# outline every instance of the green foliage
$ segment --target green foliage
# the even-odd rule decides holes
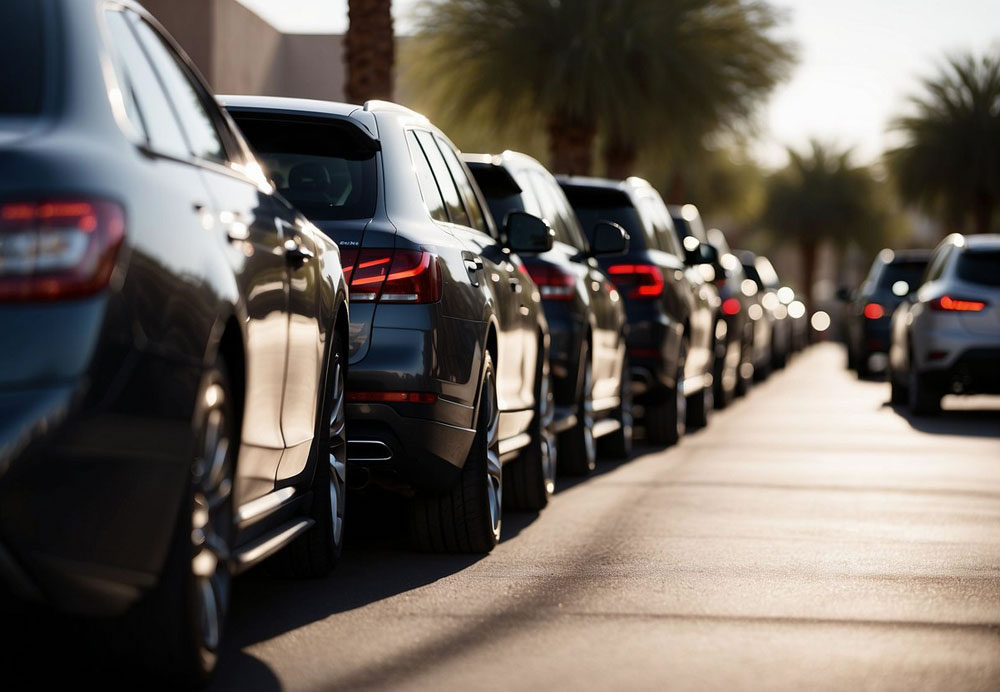
[[[579,122],[602,134],[602,139],[634,156],[635,149],[665,153],[683,143],[689,147],[717,128],[740,128],[762,98],[784,77],[791,63],[791,48],[769,35],[781,18],[768,3],[755,0],[435,0],[427,3],[418,19],[418,32],[407,45],[400,65],[402,89],[415,95],[411,102],[457,135],[455,139],[476,141],[476,148],[512,148],[505,139],[539,145],[535,134],[560,122]],[[502,146],[486,146],[500,139]]]
[[[1000,203],[1000,53],[978,57],[968,54],[949,58],[936,77],[922,80],[923,94],[910,99],[914,114],[896,119],[893,127],[906,138],[905,145],[887,153],[888,162],[904,199],[918,204],[929,213],[942,215],[957,229],[963,228],[971,217],[977,232],[988,232],[993,226],[994,213]]]

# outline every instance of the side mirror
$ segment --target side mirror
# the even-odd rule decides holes
[[[691,244],[691,248],[685,241],[686,264],[689,266],[706,265],[719,266],[719,255],[717,250],[714,246],[704,243]]]
[[[607,221],[600,221],[594,226],[589,235],[590,256],[603,256],[620,255],[626,253],[629,247],[629,236],[623,227],[618,224]]]
[[[518,210],[507,215],[505,227],[509,249],[513,252],[531,254],[546,252],[552,248],[555,233],[545,221],[533,215]]]

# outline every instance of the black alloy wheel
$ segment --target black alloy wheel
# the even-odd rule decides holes
[[[588,341],[583,341],[579,352],[577,386],[576,425],[560,434],[559,443],[559,468],[562,473],[574,476],[581,476],[589,474],[596,468],[597,446],[593,433],[594,417],[593,388],[593,366]]]

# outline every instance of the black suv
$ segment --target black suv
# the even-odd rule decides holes
[[[604,222],[619,224],[630,236],[628,254],[600,259],[600,264],[624,297],[629,327],[627,342],[635,399],[643,408],[646,436],[651,442],[669,444],[677,442],[686,428],[688,401],[705,416],[711,405],[714,325],[711,311],[705,309],[697,287],[686,277],[687,261],[703,261],[689,258],[676,233],[669,213],[659,194],[645,181],[634,177],[624,181],[562,176],[559,181],[583,228],[592,231]]]
[[[883,371],[888,364],[892,314],[898,305],[920,285],[931,254],[930,250],[899,250],[883,249],[877,255],[863,284],[850,297],[842,290],[839,296],[850,300],[845,316],[848,357],[848,368],[856,370],[859,377],[866,377],[877,371]]]
[[[348,392],[349,460],[352,475],[360,485],[368,478],[384,487],[413,495],[409,528],[416,548],[437,551],[486,552],[500,539],[502,497],[510,506],[543,506],[553,489],[547,361],[547,328],[537,289],[514,250],[545,252],[552,247],[552,231],[541,219],[524,213],[509,215],[502,235],[453,144],[423,116],[391,103],[372,102],[359,106],[289,98],[221,97],[257,151],[279,191],[340,245],[350,286],[351,316]]]
[[[584,474],[594,470],[597,450],[619,459],[630,454],[632,438],[630,379],[625,343],[626,321],[623,301],[595,257],[620,255],[628,249],[625,230],[605,224],[599,237],[586,238],[565,196],[554,177],[538,161],[526,155],[508,151],[500,155],[466,155],[466,159],[496,219],[502,221],[510,212],[525,211],[545,219],[556,232],[553,248],[545,253],[523,255],[524,263],[540,291],[550,332],[550,357],[557,411],[555,429],[561,432],[559,447],[559,468],[571,474]]]

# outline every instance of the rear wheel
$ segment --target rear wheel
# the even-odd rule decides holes
[[[683,391],[684,369],[687,352],[686,341],[682,341],[675,378],[675,386],[666,390],[663,400],[655,404],[651,404],[646,407],[644,419],[647,439],[653,444],[672,445],[677,443],[685,432],[687,413],[687,400]]]
[[[302,577],[321,577],[327,575],[339,562],[343,547],[343,533],[346,501],[347,443],[345,410],[346,366],[342,339],[338,332],[334,337],[327,376],[327,395],[323,399],[321,420],[316,452],[316,468],[313,483],[313,494],[310,516],[315,522],[314,526],[285,550],[285,558],[292,573]]]
[[[511,509],[539,510],[545,507],[554,490],[556,471],[556,446],[552,428],[555,409],[552,391],[552,377],[545,361],[541,343],[538,367],[536,371],[536,410],[530,431],[532,441],[519,458],[504,468],[504,500]]]
[[[208,684],[216,665],[229,604],[231,585],[230,551],[234,534],[233,490],[235,461],[238,447],[236,406],[224,362],[219,358],[204,376],[196,406],[194,425],[197,454],[192,464],[190,480],[178,518],[172,543],[158,587],[130,615],[133,627],[122,628],[122,632],[139,631],[139,641],[122,643],[127,647],[134,643],[140,646],[142,663],[178,684],[196,686]]]
[[[699,429],[707,426],[711,411],[714,407],[713,386],[708,386],[702,388],[699,392],[693,395],[688,399],[687,410],[687,427],[690,429]]]
[[[888,377],[890,384],[890,399],[892,404],[900,406],[908,404],[909,395],[906,384],[900,381],[898,374],[890,367]]]
[[[560,471],[569,475],[586,475],[596,468],[596,444],[593,434],[594,415],[593,396],[593,373],[588,344],[585,340],[581,346],[579,360],[576,414],[577,421],[574,427],[561,434],[559,442],[560,453],[559,457]]]
[[[458,480],[449,491],[442,493],[418,493],[411,502],[410,531],[411,541],[416,549],[431,552],[488,553],[500,540],[503,476],[499,452],[499,411],[495,371],[491,355],[487,351],[483,369],[476,436]]]
[[[914,415],[927,416],[936,414],[940,411],[942,394],[929,383],[926,376],[918,372],[911,361],[908,386],[908,402],[910,410]]]
[[[620,376],[619,403],[613,414],[614,419],[618,421],[620,426],[616,431],[598,440],[598,451],[604,456],[614,459],[626,459],[632,454],[633,438],[633,421],[631,385],[631,372],[627,354],[623,359],[622,371]]]

